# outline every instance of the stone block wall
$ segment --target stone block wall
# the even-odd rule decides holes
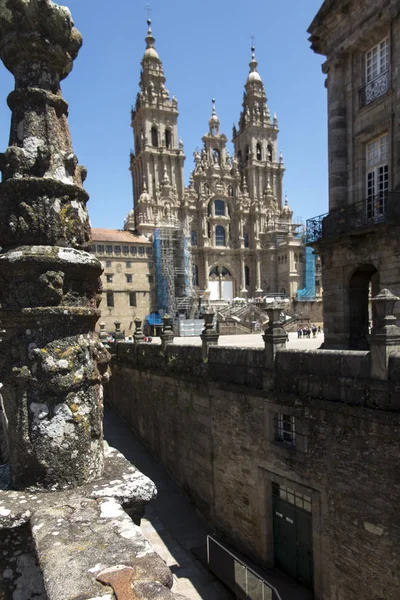
[[[132,345],[121,343],[113,367],[113,376],[106,391],[107,399],[188,494],[198,508],[231,543],[259,564],[270,567],[274,562],[272,519],[272,483],[290,487],[312,498],[312,530],[314,561],[314,589],[317,600],[396,599],[399,581],[400,545],[397,511],[400,494],[398,459],[400,448],[400,407],[398,402],[400,383],[400,353],[391,357],[389,381],[373,381],[368,378],[370,357],[368,352],[284,351],[277,353],[275,372],[263,369],[263,350],[211,347],[205,360],[191,347],[168,347],[164,356],[156,346],[140,345],[137,354]],[[275,440],[275,419],[281,413],[295,417],[297,441],[295,449]]]

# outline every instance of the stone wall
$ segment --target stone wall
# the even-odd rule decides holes
[[[312,525],[315,597],[320,600],[397,599],[400,531],[395,525],[400,492],[398,468],[400,417],[398,394],[400,383],[400,354],[390,358],[390,379],[386,381],[368,380],[370,352],[285,351],[277,352],[275,373],[264,368],[264,350],[211,347],[205,360],[200,348],[168,345],[164,356],[158,346],[139,345],[138,353],[132,344],[120,343],[113,367],[113,375],[106,392],[108,400],[188,494],[199,509],[225,537],[259,564],[266,566],[274,563],[272,520],[272,482],[290,487],[312,498]],[[297,448],[290,448],[275,440],[274,418],[279,412],[296,417]]]

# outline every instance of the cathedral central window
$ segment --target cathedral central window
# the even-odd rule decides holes
[[[215,240],[216,246],[225,246],[226,244],[226,233],[224,227],[221,226],[217,226],[215,230]]]
[[[222,200],[215,200],[214,203],[215,212],[215,216],[225,216],[225,202]]]

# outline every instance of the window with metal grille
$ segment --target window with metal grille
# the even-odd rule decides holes
[[[120,255],[121,253],[121,246],[114,246],[114,252],[116,255]]]
[[[302,494],[292,488],[279,485],[280,484],[273,483],[272,486],[273,495],[308,512],[312,512],[312,501],[311,497],[305,494]]]
[[[106,282],[108,283],[112,283],[113,281],[113,275],[111,274],[106,274]]]
[[[104,254],[104,245],[97,245],[97,253],[102,254]]]
[[[145,248],[144,247],[140,247],[138,248],[139,254],[140,256],[144,256],[145,252]]]
[[[113,251],[113,249],[112,245],[107,245],[106,248],[106,254],[111,255],[112,255]]]
[[[275,414],[275,441],[280,442],[288,446],[295,448],[296,446],[295,416],[293,416],[282,413]]]
[[[106,260],[106,268],[111,268],[111,260]]]
[[[132,268],[132,263],[129,261],[128,260],[125,264],[126,268],[128,269]]]
[[[122,252],[125,256],[129,255],[129,246],[122,246]]]
[[[130,274],[126,274],[126,282],[128,283],[132,283],[132,275]]]
[[[130,248],[130,252],[133,256],[137,255],[137,247],[135,246],[131,246]]]

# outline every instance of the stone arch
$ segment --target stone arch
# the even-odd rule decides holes
[[[380,280],[379,273],[375,266],[371,264],[364,264],[356,266],[349,278],[347,294],[348,296],[348,320],[349,348],[359,350],[365,350],[369,348],[368,338],[369,330],[369,323],[373,317],[370,306],[370,297],[378,294],[380,290]]]

